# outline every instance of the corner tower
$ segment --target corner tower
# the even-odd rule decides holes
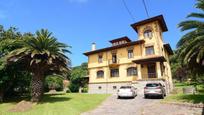
[[[168,30],[166,24],[162,15],[160,15],[144,20],[140,21],[131,25],[133,28],[138,34],[139,40],[144,40],[145,42],[144,47],[147,48],[153,48],[153,50],[143,51],[143,56],[151,55],[164,56],[164,47],[163,38],[162,36],[163,32],[169,31]]]

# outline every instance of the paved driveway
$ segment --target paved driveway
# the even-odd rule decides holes
[[[144,99],[143,96],[138,96],[134,99],[117,99],[117,97],[116,95],[112,95],[99,106],[95,109],[91,111],[83,113],[82,115],[202,115],[202,109],[200,108],[192,108],[175,105],[163,104],[160,103],[161,100],[159,99]]]

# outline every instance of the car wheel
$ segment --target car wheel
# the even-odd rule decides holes
[[[146,95],[144,95],[144,98],[147,99],[149,97]]]
[[[120,99],[122,97],[119,96],[116,98]]]

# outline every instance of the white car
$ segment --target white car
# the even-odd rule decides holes
[[[119,99],[120,98],[125,97],[129,97],[134,98],[137,94],[137,89],[135,87],[131,86],[121,86],[117,93]]]

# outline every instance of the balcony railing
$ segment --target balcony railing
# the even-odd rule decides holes
[[[109,64],[118,64],[119,63],[119,59],[111,59],[110,61],[109,59]]]
[[[110,66],[114,66],[112,67],[117,66],[118,66],[120,61],[118,60],[120,59],[114,59],[116,60],[112,59],[110,60],[108,60],[109,67]]]
[[[142,78],[150,79],[154,78],[152,79],[157,78],[158,78],[157,73],[149,73],[147,74],[142,74]]]

